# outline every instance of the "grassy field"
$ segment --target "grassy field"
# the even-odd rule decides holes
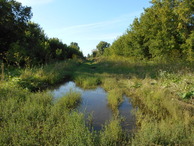
[[[31,68],[12,70],[14,69],[5,69],[4,79],[0,83],[0,145],[138,145],[192,145],[194,142],[194,99],[194,64],[182,62],[166,63],[132,61],[124,58],[113,58],[105,59],[101,58],[94,61],[71,61],[61,62],[44,66]],[[107,98],[109,106],[116,111],[123,100],[122,95],[131,97],[133,105],[137,110],[134,112],[136,117],[136,128],[133,133],[128,134],[123,131],[120,124],[121,120],[118,116],[105,124],[103,129],[99,132],[95,132],[87,127],[88,123],[85,122],[84,115],[76,111],[76,107],[81,102],[80,93],[72,91],[59,100],[55,101],[44,89],[51,87],[59,83],[72,79],[76,84],[85,89],[95,88],[100,85],[109,93]]]

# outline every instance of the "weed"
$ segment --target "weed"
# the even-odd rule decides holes
[[[57,100],[59,101],[56,102],[56,106],[60,107],[61,110],[66,109],[64,108],[68,109],[72,109],[76,107],[81,101],[81,94],[79,92],[71,91],[69,92],[64,96]]]
[[[117,110],[119,105],[122,103],[123,99],[121,90],[117,89],[114,89],[108,92],[108,98],[107,96],[108,103],[111,108],[113,111]]]
[[[91,76],[85,77],[87,76],[79,76],[75,78],[75,81],[78,86],[80,86],[85,89],[89,89],[94,88],[100,84],[101,84],[101,79],[99,77]]]
[[[121,129],[120,122],[122,122],[118,119],[114,119],[109,122],[111,123],[106,124],[104,128],[100,134],[100,142],[102,146],[115,145],[122,145],[124,143],[123,136],[122,127]]]

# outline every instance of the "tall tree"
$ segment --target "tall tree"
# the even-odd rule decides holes
[[[146,9],[139,19],[136,18],[131,26],[126,33],[113,43],[109,50],[114,54],[118,55],[134,57],[145,59],[143,58],[149,59],[153,58],[156,59],[173,60],[176,58],[182,58],[190,56],[191,59],[193,53],[193,49],[192,45],[193,35],[192,35],[194,28],[194,0],[152,0],[151,2],[153,5],[149,8]]]
[[[96,47],[99,52],[100,56],[101,55],[104,53],[105,48],[107,48],[111,45],[110,44],[104,41],[103,41],[99,42],[99,43]]]
[[[73,48],[79,51],[80,49],[79,45],[77,45],[79,44],[75,42],[71,42],[69,47]]]
[[[31,10],[31,8],[26,6],[22,6],[21,3],[17,2],[14,0],[1,0],[0,3],[0,45],[0,59],[5,59],[6,52],[10,49],[11,46],[13,46],[13,43],[20,43],[21,38],[25,35],[25,31],[27,26],[27,23],[30,19],[32,15]]]

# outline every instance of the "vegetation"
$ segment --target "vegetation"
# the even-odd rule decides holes
[[[122,101],[123,99],[121,90],[120,92],[119,89],[112,89],[114,90],[110,90],[108,93],[108,98],[107,96],[108,103],[112,110],[114,111],[118,109],[118,107]]]
[[[0,12],[0,56],[1,70],[0,93],[0,145],[87,145],[91,146],[96,145],[193,145],[194,133],[194,101],[194,66],[193,62],[194,44],[194,19],[193,15],[194,5],[193,0],[151,0],[152,6],[146,9],[139,19],[135,19],[132,25],[123,36],[113,42],[111,46],[106,42],[102,41],[97,45],[97,49],[88,60],[82,60],[83,56],[77,43],[73,42],[68,46],[64,44],[57,38],[48,38],[38,24],[29,21],[32,16],[31,7],[25,7],[14,0],[2,0]],[[76,107],[81,103],[81,94],[74,91],[71,91],[59,99],[54,99],[46,90],[47,88],[68,80],[72,80],[85,89],[91,88],[95,88],[100,85],[106,90],[108,94],[107,101],[112,110],[118,112],[109,122],[105,124],[103,129],[98,132],[87,126],[88,125],[83,114],[76,111]],[[123,100],[122,95],[130,96],[134,107],[134,113],[136,117],[136,127],[131,133],[127,133],[122,129],[118,108]]]
[[[81,94],[79,92],[75,92],[71,91],[70,92],[65,95],[65,96],[60,98],[57,102],[56,105],[57,105],[61,108],[59,109],[73,109],[78,106],[81,101]]]
[[[30,21],[32,14],[30,7],[22,6],[21,3],[17,2],[14,0],[1,0],[0,3],[1,7],[0,14],[1,12],[0,23],[0,29],[1,33],[0,38],[0,62],[4,62],[8,65],[12,65],[19,67],[30,66],[49,63],[49,62],[65,60],[69,58],[83,58],[83,54],[79,49],[78,43],[73,42],[68,46],[60,41],[58,38],[48,38],[45,34],[43,30],[39,25],[35,23]]]
[[[106,125],[105,126],[103,130],[100,134],[100,140],[101,140],[100,142],[102,146],[115,145],[123,145],[125,141],[122,140],[126,140],[123,137],[122,129],[120,125],[120,121],[119,119],[115,119],[111,121],[110,122],[110,123]]]
[[[122,56],[137,60],[150,60],[150,59],[158,61],[167,61],[171,62],[180,59],[182,60],[193,61],[194,57],[194,46],[193,41],[194,37],[194,15],[193,17],[194,11],[194,4],[193,0],[151,0],[152,6],[146,9],[140,18],[136,18],[133,23],[123,36],[113,42],[112,46],[108,49],[105,50],[104,55],[108,56],[115,55]]]
[[[0,91],[0,101],[0,115],[1,119],[0,124],[0,145],[50,145],[61,144],[78,145],[88,145],[92,144],[92,135],[88,129],[85,125],[84,121],[83,114],[75,112],[76,111],[69,112],[69,108],[73,108],[79,99],[78,93],[70,93],[65,96],[72,96],[76,98],[69,100],[64,97],[58,101],[54,105],[52,97],[46,93],[32,93],[24,89],[22,89],[14,84],[10,83],[2,84],[1,82]]]

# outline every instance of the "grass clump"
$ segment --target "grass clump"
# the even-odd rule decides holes
[[[27,88],[31,91],[35,91],[44,89],[52,85],[54,85],[58,83],[63,82],[66,80],[70,80],[72,75],[72,73],[79,64],[79,63],[76,62],[72,60],[67,61],[61,62],[60,62],[52,64],[46,65],[42,67],[26,68],[25,70],[21,71],[21,76],[20,74],[18,83],[21,87],[26,88]]]
[[[119,105],[122,103],[123,99],[121,90],[117,89],[112,89],[114,90],[110,90],[108,93],[108,98],[107,96],[108,104],[111,108],[113,111],[117,110]]]
[[[103,84],[102,85],[105,90],[109,91],[120,87],[118,85],[118,80],[117,82],[116,78],[104,78],[103,80]]]
[[[56,105],[62,107],[60,108],[73,109],[78,106],[81,101],[81,93],[75,91],[71,91],[69,92],[64,96],[59,99],[58,100],[56,103]]]
[[[100,134],[100,145],[105,146],[110,146],[123,145],[127,144],[125,142],[125,137],[123,133],[122,128],[120,125],[121,120],[119,119],[114,119],[109,122],[111,123],[106,124]]]
[[[183,120],[180,120],[172,121],[172,119],[164,119],[158,122],[153,119],[149,117],[146,117],[141,123],[141,127],[135,135],[132,141],[133,145],[154,145],[152,144],[159,145],[193,145],[193,143],[194,135],[190,133],[192,133],[192,128],[193,128],[191,123],[187,123],[186,121],[186,117],[185,116]]]
[[[99,77],[91,76],[79,76],[74,79],[74,80],[78,86],[80,86],[85,89],[90,89],[94,88],[99,85],[101,84],[101,79]]]

